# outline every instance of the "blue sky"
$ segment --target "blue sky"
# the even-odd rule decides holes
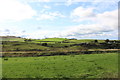
[[[110,0],[112,1],[104,0],[83,0],[85,1],[79,0],[65,0],[61,1],[49,0],[0,0],[0,36],[7,36],[5,35],[14,36],[18,36],[28,38],[33,38],[40,39],[48,37],[48,38],[55,37],[71,38],[84,39],[108,39],[106,38],[113,39],[118,39],[118,18],[118,1],[116,0]]]

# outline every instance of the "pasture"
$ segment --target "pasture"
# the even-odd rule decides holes
[[[6,57],[2,59],[3,74],[3,78],[80,78],[84,79],[89,78],[117,78],[118,70],[118,54],[116,53],[106,53],[102,54],[93,54],[73,55],[51,56],[33,57]]]

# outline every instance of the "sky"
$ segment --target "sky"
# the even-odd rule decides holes
[[[118,0],[0,0],[0,36],[17,36],[27,38],[39,39],[48,38],[58,37],[59,38],[68,38],[87,39],[118,39]]]

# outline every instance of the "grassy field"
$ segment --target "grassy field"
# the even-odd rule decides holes
[[[61,38],[48,38],[44,39],[31,39],[32,41],[30,42],[35,43],[44,43],[44,42],[48,43],[52,43],[59,42],[66,41],[70,43],[77,43],[90,42],[94,41],[94,39],[83,39],[77,40],[75,39],[71,40],[73,39]],[[15,41],[24,42],[25,39],[21,38],[3,38],[0,40],[5,41]],[[104,42],[104,40],[97,40],[100,42]]]
[[[45,38],[47,39],[35,40],[38,41],[55,41],[55,42],[67,40],[68,39],[62,38]]]
[[[82,79],[89,78],[117,78],[118,70],[118,54],[116,53],[104,53],[106,54],[101,54],[77,55],[58,56],[52,56],[34,57],[16,57],[10,58],[10,57],[2,59],[3,65],[3,78],[84,78]]]
[[[77,40],[77,39],[57,38],[35,39],[28,39],[11,36],[12,37],[8,36],[3,38],[2,39],[3,42],[0,45],[1,47],[2,45],[2,50],[3,52],[0,52],[0,54],[2,53],[3,59],[2,57],[2,61],[3,67],[2,65],[3,72],[2,70],[3,78],[84,78],[82,79],[91,78],[117,78],[118,70],[118,56],[117,52],[120,47],[120,41],[118,40],[110,40],[109,43],[104,40],[97,40],[97,42],[93,39],[83,39]]]
[[[24,39],[22,38],[3,38],[0,40],[5,41],[17,41],[24,42]]]

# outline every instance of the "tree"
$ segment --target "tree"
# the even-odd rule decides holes
[[[93,41],[96,43],[98,43],[98,40]]]
[[[42,43],[42,46],[47,46],[47,43]]]
[[[108,39],[106,39],[105,42],[107,43],[111,40]]]
[[[23,41],[33,41],[30,39],[26,39]]]

